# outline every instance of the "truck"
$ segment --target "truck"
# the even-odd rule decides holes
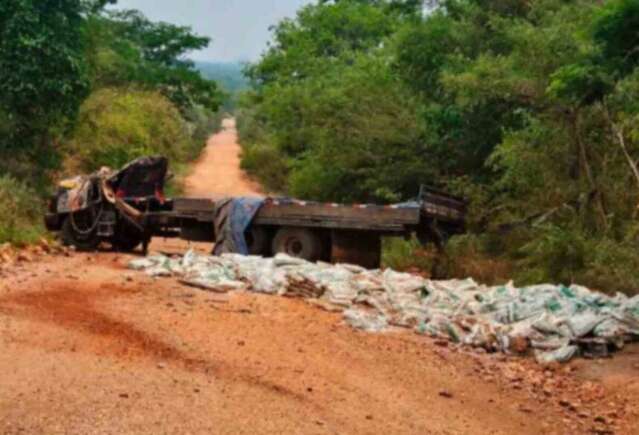
[[[82,251],[92,251],[106,243],[117,251],[132,252],[140,246],[145,253],[153,237],[180,238],[189,241],[222,244],[226,238],[236,237],[228,228],[233,217],[228,212],[234,206],[241,211],[244,198],[193,198],[187,197],[165,198],[164,188],[168,178],[168,160],[160,156],[140,158],[116,171],[104,168],[91,174],[63,180],[49,202],[45,223],[48,230],[59,233],[64,244]],[[240,253],[252,255],[271,256],[282,253],[307,260],[354,264],[369,268],[380,267],[382,237],[416,237],[422,244],[433,243],[440,249],[448,237],[464,231],[466,204],[463,199],[422,185],[417,196],[413,201],[390,205],[325,203],[273,197],[251,200],[256,205],[250,216],[243,216],[242,236],[245,246]]]

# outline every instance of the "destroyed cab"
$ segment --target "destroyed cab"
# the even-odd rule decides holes
[[[146,157],[135,160],[116,172],[106,167],[89,175],[83,175],[61,181],[55,194],[49,201],[44,223],[49,231],[60,233],[62,242],[66,245],[75,247],[79,250],[88,251],[95,250],[103,241],[111,244],[116,250],[131,251],[143,243],[146,247],[154,233],[145,220],[146,213],[151,212],[168,211],[172,209],[171,202],[164,198],[164,188],[168,171],[168,160],[163,157]]]

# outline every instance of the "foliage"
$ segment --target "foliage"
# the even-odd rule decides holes
[[[95,87],[106,87],[123,86],[133,83],[146,89],[159,90],[183,111],[197,104],[213,112],[217,111],[222,99],[222,95],[214,81],[203,78],[192,62],[184,58],[187,53],[207,46],[210,42],[209,38],[197,36],[190,28],[159,22],[151,22],[138,11],[134,10],[112,12],[104,12],[90,16],[85,26],[85,31],[89,46],[88,55],[91,76]]]
[[[27,128],[23,125],[29,117],[29,122],[51,123],[65,116],[73,117],[80,102],[86,94],[87,86],[82,56],[82,44],[79,29],[81,20],[82,4],[79,0],[49,1],[8,0],[0,3],[0,103],[4,112],[10,115],[17,128]]]
[[[41,167],[53,167],[57,158],[50,146],[56,131],[63,129],[68,122],[72,121],[82,100],[87,95],[88,87],[80,27],[83,19],[84,4],[79,0],[40,1],[30,0],[7,0],[0,3],[0,131],[0,160],[6,163],[6,159],[19,160],[33,159]],[[24,171],[14,172],[11,165],[1,164],[0,170],[24,176]]]
[[[121,90],[114,88],[106,88],[92,94],[82,105],[77,125],[68,144],[68,155],[73,156],[74,170],[92,171],[103,166],[117,168],[138,157],[146,155],[165,155],[171,160],[181,161],[185,159],[189,151],[189,138],[186,126],[178,111],[167,99],[157,92],[145,91]]]
[[[615,0],[607,2],[596,14],[593,25],[594,39],[601,45],[601,54],[612,67],[626,73],[632,71],[639,63],[639,35],[637,31],[639,27],[639,3],[635,0]]]
[[[300,82],[308,77],[328,70],[334,65],[349,61],[354,53],[372,50],[378,46],[383,38],[392,33],[398,13],[389,13],[378,6],[376,1],[344,1],[328,2],[324,1],[319,4],[306,6],[299,11],[295,20],[285,19],[273,29],[273,43],[259,63],[250,66],[247,70],[247,74],[256,84],[265,85],[272,83]]]
[[[269,168],[249,162],[244,166],[268,184],[278,183],[276,190],[285,190],[296,196],[321,200],[397,200],[403,196],[416,194],[416,181],[424,176],[424,163],[412,156],[423,153],[422,131],[417,120],[418,108],[408,87],[395,77],[380,45],[404,19],[401,10],[388,9],[394,2],[340,1],[308,6],[300,11],[295,21],[285,20],[274,31],[275,41],[260,63],[249,67],[247,72],[257,86],[257,91],[244,100],[240,130],[246,159],[256,160],[258,149],[261,156],[274,156],[282,164],[284,176],[274,177]],[[260,143],[255,147],[250,134]],[[398,162],[394,167],[387,162]]]
[[[10,242],[19,245],[36,241],[42,229],[42,208],[36,192],[29,188],[23,183],[10,176],[5,174],[0,176],[0,210],[0,243]]]
[[[419,182],[434,184],[470,198],[469,227],[472,233],[451,242],[445,267],[451,276],[474,275],[490,281],[512,277],[524,283],[542,280],[585,283],[607,290],[635,291],[638,284],[631,274],[639,255],[634,252],[639,196],[639,33],[639,3],[635,0],[541,0],[532,2],[485,0],[442,0],[426,13],[413,3],[388,1],[343,0],[321,2],[302,8],[294,20],[285,20],[274,30],[272,47],[248,71],[256,90],[243,100],[240,124],[246,159],[256,159],[251,150],[266,150],[282,164],[279,188],[307,198],[348,201],[396,201],[410,198]],[[245,166],[261,177],[266,165],[252,163]]]
[[[382,251],[382,265],[399,271],[424,271],[428,272],[432,271],[436,262],[437,254],[434,250],[426,249],[415,239],[406,240],[394,237],[383,238]]]
[[[162,153],[177,159],[177,165],[196,157],[205,143],[206,136],[220,126],[220,116],[216,112],[222,97],[216,83],[202,77],[186,57],[189,52],[207,46],[209,39],[194,34],[190,28],[150,21],[137,11],[112,12],[104,9],[107,4],[115,4],[115,0],[7,0],[0,3],[0,174],[2,182],[0,197],[4,198],[13,190],[17,199],[0,216],[0,239],[20,242],[29,238],[41,225],[32,225],[35,211],[22,199],[30,196],[31,204],[38,204],[52,184],[51,179],[62,167],[87,170],[106,164],[117,166],[143,153]]]
[[[233,62],[196,62],[195,65],[205,78],[216,81],[226,92],[235,93],[247,90],[249,87],[249,83],[243,72],[244,67],[241,63]]]
[[[241,168],[247,172],[259,174],[260,181],[263,186],[271,192],[282,192],[287,190],[287,175],[289,170],[287,161],[281,153],[272,146],[259,144],[244,147],[241,162]]]

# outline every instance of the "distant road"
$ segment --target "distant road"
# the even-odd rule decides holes
[[[188,196],[195,197],[249,196],[263,196],[264,193],[259,184],[249,179],[247,175],[240,169],[240,160],[241,148],[238,142],[235,120],[231,118],[223,120],[223,128],[221,132],[211,137],[201,157],[194,165],[192,171],[185,181],[185,191]]]

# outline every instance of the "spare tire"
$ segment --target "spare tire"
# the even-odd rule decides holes
[[[300,258],[312,262],[317,261],[321,258],[323,250],[322,240],[317,232],[304,228],[284,227],[277,231],[272,243],[272,250],[274,254],[283,253],[293,257]]]

